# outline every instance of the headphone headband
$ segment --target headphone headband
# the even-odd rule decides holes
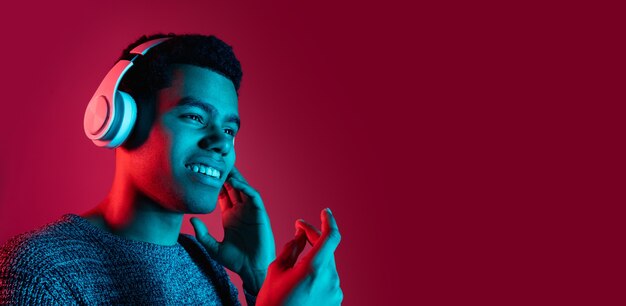
[[[132,49],[129,53],[133,54],[144,55],[153,47],[163,42],[172,38],[173,37],[164,37],[166,38],[161,38],[148,41],[141,44]]]

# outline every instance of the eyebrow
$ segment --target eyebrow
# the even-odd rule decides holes
[[[214,106],[208,103],[202,101],[193,97],[188,96],[181,98],[178,102],[176,106],[179,107],[186,106],[190,107],[193,106],[197,107],[201,109],[210,115],[210,116],[215,117],[219,112]],[[237,125],[238,131],[240,128],[240,119],[237,115],[231,114],[226,117],[225,122],[232,122]]]

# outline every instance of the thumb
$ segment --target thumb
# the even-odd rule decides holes
[[[275,261],[281,269],[288,269],[292,267],[296,262],[299,256],[303,250],[306,244],[306,237],[302,231],[298,231],[295,238],[290,241],[286,244],[281,252],[277,257]]]
[[[191,217],[190,221],[194,229],[195,235],[197,239],[207,250],[212,257],[216,258],[219,248],[219,243],[209,234],[208,230],[203,222],[199,219],[195,217]]]

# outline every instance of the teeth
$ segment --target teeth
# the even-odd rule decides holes
[[[220,172],[217,170],[211,167],[206,166],[201,164],[190,164],[185,167],[195,172],[203,174],[209,176],[217,178],[221,177],[220,176]]]

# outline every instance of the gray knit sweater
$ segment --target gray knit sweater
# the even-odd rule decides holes
[[[223,267],[213,260],[192,235],[180,234],[177,245],[165,246],[126,239],[95,227],[89,221],[75,214],[66,214],[59,219],[40,228],[14,237],[0,248],[0,304],[17,304],[108,305],[112,304],[153,305],[240,305],[237,299],[238,294]],[[248,305],[253,305],[255,297],[245,293]]]

